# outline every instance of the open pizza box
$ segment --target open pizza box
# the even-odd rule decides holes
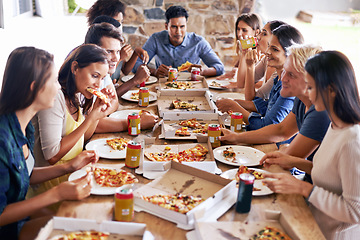
[[[217,109],[216,106],[212,100],[212,95],[209,90],[201,89],[197,89],[192,91],[182,91],[174,90],[158,91],[158,98],[157,100],[159,116],[163,117],[165,112],[184,113],[182,112],[193,113],[200,113],[198,112],[207,113],[216,113]],[[197,111],[192,111],[185,109],[180,109],[174,108],[173,103],[174,100],[182,101],[184,102],[193,104],[197,106],[199,110]]]
[[[167,151],[177,153],[184,150],[195,147],[197,144],[201,144],[203,146],[207,148],[208,152],[204,161],[198,162],[181,162],[183,164],[206,171],[212,173],[220,174],[221,170],[217,166],[213,153],[211,145],[207,137],[198,137],[198,143],[193,143],[173,145],[170,144],[166,145],[154,145],[155,141],[155,138],[150,138],[144,139],[144,145],[143,152],[156,153],[161,152],[165,152],[165,148],[171,148]],[[143,174],[143,176],[149,179],[154,179],[162,174],[169,169],[168,162],[158,162],[152,161],[142,154],[139,168],[134,171],[138,174]]]
[[[206,90],[208,89],[208,85],[206,80],[205,77],[201,76],[197,76],[197,80],[195,81],[190,80],[182,81],[177,81],[181,84],[189,83],[187,84],[191,86],[186,87],[186,89],[178,89],[167,86],[167,83],[173,83],[170,81],[168,81],[168,78],[160,78],[159,81],[159,90],[164,91],[174,90],[179,91],[192,91],[202,89],[202,90]]]
[[[191,78],[191,73],[189,72],[183,71],[185,72],[178,72],[178,76],[177,81],[192,81]],[[197,77],[196,75],[196,79],[199,81],[201,81],[206,78],[205,77],[200,75],[199,75]],[[164,77],[158,79],[161,81],[168,81],[168,76]]]
[[[253,222],[247,221],[242,222],[238,221],[231,222],[221,221],[198,221],[196,217],[195,226],[195,230],[191,232],[187,233],[187,240],[200,240],[215,239],[219,240],[238,239],[249,239],[267,226],[270,227],[274,227],[278,229],[282,232],[287,234],[291,239],[296,240],[300,240],[299,236],[295,232],[286,218],[280,211],[265,210],[265,220]]]
[[[203,136],[207,137],[207,132],[206,134],[198,133],[193,133],[193,129],[189,127],[188,130],[190,132],[190,136],[183,136],[175,135],[175,131],[183,127],[178,123],[181,121],[196,118],[197,121],[203,125],[206,124],[219,124],[224,127],[223,119],[216,113],[203,113],[197,112],[193,113],[185,112],[180,113],[170,112],[165,112],[163,116],[163,123],[161,128],[162,132],[160,136],[166,139],[177,140],[196,140],[199,136]]]
[[[148,231],[146,231],[146,224],[136,223],[131,223],[112,221],[103,221],[100,223],[95,220],[85,219],[80,219],[60,217],[54,217],[41,229],[38,235],[35,240],[41,240],[52,239],[54,236],[72,232],[83,231],[91,231],[91,230],[110,233],[109,239],[140,240],[153,240],[154,238],[152,234]]]
[[[172,162],[166,165],[169,169],[165,174],[151,182],[135,190],[134,195],[135,211],[144,211],[152,214],[172,222],[176,223],[179,228],[189,230],[194,228],[194,217],[196,213],[198,219],[209,219],[214,221],[227,211],[235,202],[237,191],[235,182],[207,172],[183,164]],[[189,195],[197,197],[201,197],[206,200],[185,214],[170,210],[149,202],[142,199],[141,196],[151,196],[159,194],[175,194],[180,193],[184,195]]]

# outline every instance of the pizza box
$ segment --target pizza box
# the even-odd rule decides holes
[[[198,136],[207,136],[207,134],[197,133],[193,133],[191,128],[189,128],[190,136],[181,136],[175,135],[176,130],[177,130],[183,126],[177,124],[181,121],[196,118],[200,123],[207,124],[219,124],[224,126],[223,119],[216,113],[203,113],[197,112],[193,113],[185,112],[179,113],[169,112],[165,112],[163,117],[162,132],[161,137],[164,137],[165,139],[178,140],[196,140]]]
[[[300,239],[289,223],[284,215],[279,211],[265,210],[265,221],[257,221],[253,222],[247,221],[242,222],[238,221],[229,222],[223,221],[199,221],[195,220],[195,230],[191,232],[187,233],[187,240],[198,240],[215,239],[219,240],[238,239],[249,239],[254,235],[267,226],[274,227],[287,234],[291,239],[296,240]]]
[[[152,214],[177,224],[177,227],[188,230],[193,229],[194,225],[195,213],[198,219],[210,219],[215,220],[223,214],[235,203],[237,191],[235,181],[224,179],[219,176],[183,164],[177,163],[173,161],[166,165],[169,169],[165,174],[149,183],[135,190],[134,195],[135,211],[145,211]],[[204,198],[206,200],[185,214],[170,210],[149,202],[143,200],[141,196],[150,196],[158,194],[175,194],[180,193],[186,195],[190,195]]]
[[[40,231],[38,235],[35,240],[43,240],[50,239],[57,235],[66,233],[70,232],[83,231],[88,231],[92,230],[96,231],[107,232],[111,234],[109,239],[139,240],[153,240],[154,238],[150,232],[146,230],[146,224],[126,222],[108,221],[97,222],[96,220],[84,219],[80,219],[61,217],[53,217]]]
[[[220,174],[221,170],[217,167],[216,163],[211,146],[211,144],[208,140],[208,138],[199,138],[197,143],[184,144],[172,145],[154,145],[154,138],[145,139],[145,143],[144,152],[165,152],[165,147],[170,147],[169,152],[175,152],[175,153],[194,147],[198,144],[200,144],[207,148],[209,152],[208,152],[204,161],[198,162],[183,162],[183,164],[206,171],[212,173],[216,174]],[[143,160],[140,163],[139,168],[135,170],[137,174],[143,174],[145,178],[154,179],[158,176],[156,173],[153,174],[148,172],[163,172],[170,168],[166,166],[164,166],[170,162],[155,162],[150,160],[145,156],[143,156]]]
[[[201,89],[195,89],[197,90],[189,91],[168,90],[166,91],[158,91],[158,108],[159,116],[162,118],[165,112],[184,113],[184,112],[191,113],[197,113],[201,112],[212,113],[216,113],[217,109],[216,106],[212,100],[212,95],[209,90]],[[173,100],[179,100],[197,105],[200,111],[190,111],[186,109],[177,109],[173,108],[172,104]]]
[[[191,73],[186,71],[182,72],[178,72],[178,76],[177,81],[192,81],[191,78]],[[196,76],[196,78],[197,80],[201,80],[206,79],[204,78],[206,77],[200,75]],[[168,81],[168,77],[167,76],[165,77],[159,78],[159,80],[164,79],[161,81]]]
[[[167,86],[165,85],[168,83],[172,83],[166,78],[160,78],[159,81],[159,90],[164,91],[174,90],[177,91],[192,91],[201,89],[202,90],[206,90],[208,89],[208,85],[206,80],[205,77],[199,75],[198,80],[194,81],[190,80],[184,81],[178,81],[181,82],[186,82],[191,83],[192,87],[191,88],[183,89],[176,89],[170,88]]]

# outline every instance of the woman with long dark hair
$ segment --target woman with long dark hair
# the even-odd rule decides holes
[[[345,55],[336,51],[324,51],[309,59],[305,66],[308,94],[317,111],[326,111],[331,121],[329,128],[312,162],[277,152],[266,154],[260,162],[266,165],[278,164],[284,167],[301,166],[303,170],[312,176],[313,184],[298,180],[288,174],[268,174],[265,176],[277,179],[272,181],[268,180],[263,181],[274,191],[280,193],[291,193],[300,194],[307,198],[312,212],[326,239],[357,239],[360,234],[360,170],[359,166],[360,160],[360,99],[354,71],[350,62]]]
[[[52,107],[57,93],[60,87],[55,69],[52,55],[45,51],[31,47],[23,47],[15,49],[10,55],[5,69],[0,97],[0,239],[17,239],[22,228],[28,217],[38,212],[45,207],[63,200],[72,200],[86,198],[90,193],[91,188],[90,181],[90,174],[78,180],[70,182],[65,182],[33,198],[25,199],[29,185],[43,182],[79,169],[91,162],[96,162],[98,158],[94,151],[85,151],[66,164],[46,167],[34,167],[35,162],[33,150],[34,140],[34,129],[29,120],[40,110]]]

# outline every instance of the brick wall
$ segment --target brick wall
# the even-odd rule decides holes
[[[134,47],[143,45],[151,34],[165,30],[165,12],[167,8],[173,5],[178,5],[182,6],[188,11],[189,15],[187,27],[187,32],[194,32],[202,36],[207,40],[226,66],[233,66],[235,60],[235,56],[233,48],[235,35],[234,30],[235,22],[239,14],[239,8],[241,8],[243,0],[219,0],[215,1],[197,0],[122,0],[127,4],[126,15],[124,19],[124,35],[128,42]]]

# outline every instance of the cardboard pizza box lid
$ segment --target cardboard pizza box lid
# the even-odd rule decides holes
[[[169,170],[165,174],[151,182],[139,188],[134,191],[135,201],[135,211],[145,211],[172,222],[176,223],[179,228],[188,229],[194,229],[194,214],[196,213],[198,218],[216,219],[224,213],[235,203],[236,197],[236,184],[235,182],[207,172],[182,164],[174,162],[170,162],[164,166]],[[200,197],[207,199],[192,210],[185,214],[167,209],[146,201],[141,198],[141,196],[150,196],[158,194],[175,194],[178,193]]]
[[[88,231],[92,230],[96,231],[107,232],[115,235],[113,237],[121,237],[121,239],[128,240],[142,239],[143,240],[153,240],[154,238],[152,234],[148,231],[146,231],[146,224],[136,223],[131,223],[112,221],[107,221],[97,222],[96,220],[84,219],[80,219],[60,217],[54,217],[41,229],[38,235],[35,240],[43,240],[48,239],[56,235],[65,233],[65,232]]]

